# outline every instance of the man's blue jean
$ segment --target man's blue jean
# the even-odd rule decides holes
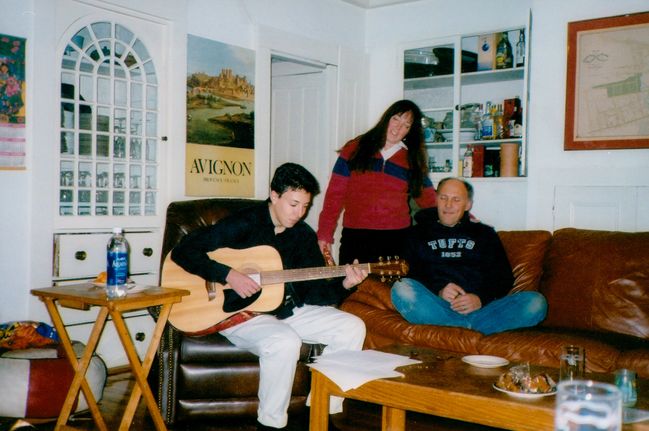
[[[479,309],[468,314],[464,315],[454,311],[450,307],[450,303],[433,293],[417,280],[405,278],[394,283],[391,292],[392,302],[401,315],[410,323],[462,327],[478,331],[486,335],[517,328],[534,326],[544,319],[547,311],[547,302],[542,294],[532,291],[521,291],[493,301]]]

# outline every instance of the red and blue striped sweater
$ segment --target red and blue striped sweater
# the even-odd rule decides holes
[[[344,208],[343,227],[356,229],[387,230],[403,229],[411,224],[409,201],[410,196],[408,182],[410,172],[407,149],[401,148],[387,160],[383,159],[380,152],[376,153],[370,170],[362,172],[350,170],[348,161],[358,146],[359,137],[347,143],[341,150],[330,179],[325,196],[324,205],[319,217],[317,238],[333,244],[333,236],[339,217]],[[421,195],[414,200],[420,208],[434,207],[436,203],[436,192],[430,179],[426,176]]]

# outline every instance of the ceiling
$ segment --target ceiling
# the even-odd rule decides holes
[[[370,9],[399,4],[407,3],[416,1],[420,0],[342,0],[342,1],[361,7],[365,9]]]

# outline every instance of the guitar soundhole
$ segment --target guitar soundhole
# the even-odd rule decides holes
[[[237,294],[233,289],[224,290],[224,296],[223,311],[229,313],[239,311],[244,309],[256,301],[259,296],[261,295],[262,291],[260,290],[253,295],[247,298],[243,298]]]

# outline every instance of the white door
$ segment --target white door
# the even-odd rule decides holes
[[[337,67],[314,62],[274,57],[272,64],[271,97],[271,123],[270,168],[271,175],[278,166],[288,161],[303,165],[318,179],[322,193],[316,197],[306,220],[313,228],[317,230],[317,220],[321,207],[331,168],[335,158],[335,136],[332,132],[332,110],[330,93],[337,71]]]

